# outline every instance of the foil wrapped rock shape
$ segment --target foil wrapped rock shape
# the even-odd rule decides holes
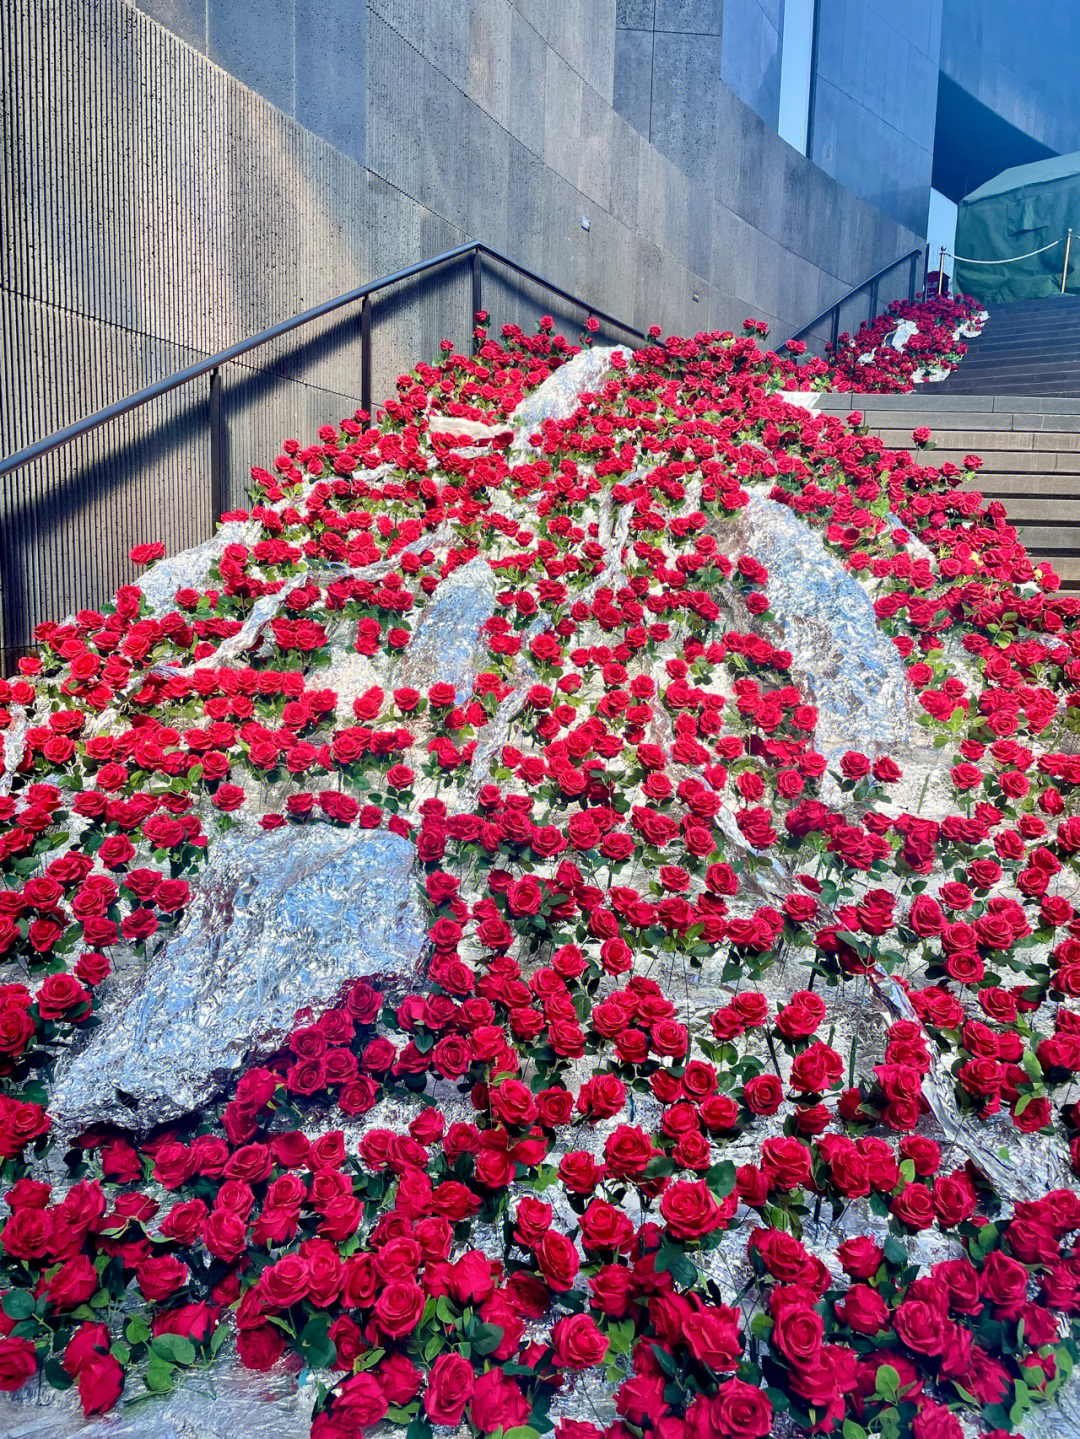
[[[63,1133],[104,1122],[137,1129],[177,1118],[204,1105],[252,1056],[273,1051],[288,1034],[298,1009],[329,1005],[349,979],[376,975],[388,990],[416,979],[426,935],[412,871],[415,850],[409,840],[386,831],[358,831],[322,825],[269,832],[247,826],[230,831],[212,846],[208,865],[194,884],[192,902],[180,928],[153,957],[141,977],[84,1048],[58,1074],[49,1111]]]
[[[868,593],[826,549],[818,535],[789,508],[759,494],[752,494],[748,505],[722,531],[722,541],[730,556],[751,555],[767,567],[769,608],[781,632],[780,643],[792,653],[792,672],[818,710],[817,741],[822,749],[885,747],[914,739],[917,733],[912,714],[911,689],[901,657],[879,626]]]

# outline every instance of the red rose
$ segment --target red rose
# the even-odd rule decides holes
[[[669,1231],[674,1238],[681,1240],[695,1240],[722,1228],[725,1220],[722,1210],[704,1181],[676,1181],[665,1190],[660,1207]]]
[[[361,1372],[345,1380],[335,1392],[332,1411],[335,1418],[341,1417],[349,1427],[349,1432],[356,1433],[375,1424],[385,1416],[388,1407],[386,1397],[376,1377],[370,1373]]]
[[[865,1280],[874,1277],[884,1258],[883,1249],[866,1236],[857,1236],[843,1242],[838,1248],[838,1255],[845,1271],[853,1278]]]
[[[63,1360],[63,1368],[71,1378],[75,1378],[83,1366],[96,1354],[107,1352],[112,1341],[107,1325],[86,1321],[75,1332],[65,1348]]]
[[[270,1325],[261,1325],[251,1328],[240,1328],[237,1335],[237,1352],[242,1364],[247,1368],[258,1371],[265,1371],[270,1369],[284,1351],[285,1345],[284,1335],[276,1328]]]
[[[47,977],[40,986],[35,997],[42,1020],[54,1020],[63,1016],[74,1017],[89,1004],[90,994],[74,976],[68,973],[57,973]]]
[[[731,1372],[737,1368],[742,1356],[742,1342],[737,1325],[738,1311],[725,1307],[709,1307],[689,1316],[682,1321],[682,1337],[696,1359],[717,1371]]]
[[[589,1280],[592,1306],[612,1318],[622,1318],[628,1313],[634,1286],[630,1272],[621,1265],[603,1265]]]
[[[751,1112],[762,1116],[775,1114],[783,1101],[783,1086],[778,1076],[771,1074],[758,1074],[747,1081],[743,1090],[744,1101]]]
[[[118,1361],[109,1353],[92,1355],[78,1372],[78,1388],[80,1400],[85,1415],[106,1412],[114,1407],[122,1391],[124,1378],[124,1372]]]
[[[565,1291],[571,1288],[580,1266],[580,1260],[573,1242],[557,1231],[551,1229],[542,1239],[536,1250],[536,1259],[546,1283],[552,1290]]]
[[[897,1334],[906,1346],[918,1353],[934,1356],[941,1354],[945,1340],[945,1322],[941,1314],[929,1304],[921,1300],[909,1299],[902,1302],[895,1312],[894,1325]]]
[[[870,1336],[876,1335],[889,1323],[890,1309],[877,1290],[866,1284],[853,1284],[848,1290],[842,1302],[836,1305],[837,1316],[856,1332]]]
[[[552,1328],[551,1341],[554,1352],[554,1361],[560,1369],[583,1369],[601,1363],[608,1350],[608,1339],[597,1327],[591,1318],[584,1314],[575,1314],[558,1320]]]
[[[36,1372],[36,1348],[28,1339],[15,1337],[0,1338],[0,1391],[13,1392],[22,1387]]]
[[[913,1439],[963,1439],[964,1430],[958,1418],[945,1407],[927,1400],[922,1405],[913,1421]]]
[[[300,1254],[288,1254],[264,1270],[259,1281],[259,1289],[267,1310],[287,1309],[308,1293],[310,1279],[308,1262]]]
[[[52,1305],[57,1308],[73,1308],[88,1301],[99,1287],[99,1277],[91,1262],[85,1255],[80,1254],[68,1260],[52,1278],[46,1286]]]
[[[505,1432],[526,1424],[531,1411],[531,1404],[517,1383],[503,1375],[500,1369],[491,1369],[476,1380],[470,1403],[470,1411],[474,1425],[484,1433]],[[585,1316],[573,1316],[591,1323]]]
[[[713,1412],[719,1431],[727,1439],[760,1439],[772,1431],[772,1410],[770,1402],[764,1390],[734,1378],[721,1385],[713,1403]]]
[[[137,1280],[140,1291],[146,1299],[152,1302],[160,1302],[167,1298],[186,1283],[188,1276],[187,1266],[174,1256],[166,1254],[144,1260],[137,1268]]]
[[[437,1358],[429,1371],[427,1386],[424,1396],[424,1409],[432,1423],[455,1425],[459,1424],[475,1387],[474,1372],[471,1363],[459,1354],[444,1353]]]
[[[424,1295],[418,1285],[408,1280],[399,1280],[386,1285],[380,1294],[372,1316],[382,1332],[389,1338],[399,1338],[415,1329],[424,1306]]]

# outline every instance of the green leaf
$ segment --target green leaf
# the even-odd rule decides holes
[[[687,1287],[693,1286],[698,1281],[698,1271],[692,1262],[684,1252],[673,1244],[663,1244],[657,1254],[655,1264],[656,1272],[669,1272],[677,1284]]]
[[[530,1426],[518,1426],[504,1432],[503,1439],[540,1439],[540,1435],[538,1431]]]
[[[196,1356],[196,1351],[190,1339],[181,1335],[167,1333],[156,1336],[150,1344],[152,1354],[171,1363],[185,1366],[194,1363]]]
[[[876,1375],[875,1391],[876,1395],[891,1403],[895,1402],[900,1380],[899,1372],[892,1365],[883,1365],[878,1368]]]
[[[73,1381],[64,1369],[59,1356],[51,1356],[44,1364],[44,1376],[51,1388],[61,1391],[71,1388]]]
[[[141,1315],[136,1315],[128,1323],[125,1329],[125,1337],[130,1344],[135,1345],[148,1342],[152,1336],[152,1331],[149,1325]]]
[[[329,1336],[330,1316],[326,1313],[321,1313],[312,1317],[300,1332],[299,1339],[299,1349],[309,1368],[316,1369],[329,1367],[336,1356],[336,1346]]]
[[[483,1356],[494,1352],[502,1342],[504,1331],[502,1326],[495,1324],[482,1324],[471,1342],[475,1351]]]
[[[145,1381],[148,1389],[154,1392],[166,1392],[172,1388],[174,1371],[171,1365],[162,1359],[156,1357],[151,1359],[145,1374]]]
[[[867,1439],[867,1432],[860,1424],[849,1418],[844,1420],[842,1431],[843,1439]]]
[[[2,1301],[3,1313],[13,1320],[20,1320],[28,1318],[34,1313],[34,1301],[32,1296],[28,1291],[13,1289],[4,1294]]]
[[[707,1172],[705,1176],[707,1186],[717,1200],[722,1200],[732,1193],[736,1183],[736,1166],[730,1161],[722,1161],[712,1166]]]
[[[210,1341],[210,1352],[211,1356],[216,1355],[229,1336],[229,1327],[225,1324],[219,1324],[214,1331]]]
[[[651,1344],[651,1348],[653,1355],[662,1371],[670,1376],[677,1375],[678,1369],[674,1356],[669,1353],[657,1344]]]

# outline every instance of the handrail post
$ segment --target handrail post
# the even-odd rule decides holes
[[[938,296],[940,297],[943,291],[944,273],[944,260],[946,253],[946,248],[943,244],[940,248],[938,273],[939,277],[938,282]]]
[[[908,298],[909,302],[914,302],[916,292],[917,266],[919,256],[917,251],[912,253],[909,265],[909,281]]]
[[[870,304],[869,323],[872,325],[876,317],[878,300],[878,287],[879,283],[876,278],[871,284],[869,293],[870,299]]]
[[[361,333],[360,359],[361,377],[361,409],[367,412],[369,423],[373,422],[372,407],[372,362],[371,339],[371,297],[366,295],[362,298],[360,319]]]
[[[225,502],[227,487],[226,467],[227,463],[227,437],[222,380],[220,366],[210,371],[209,384],[210,466],[211,534],[226,507]]]
[[[482,299],[482,271],[480,246],[476,245],[471,256],[471,312],[469,324],[469,335],[473,342],[473,351],[476,347],[474,331],[478,323],[477,316],[483,310]]]
[[[1066,239],[1064,260],[1060,291],[1061,294],[1065,295],[1073,229],[1069,227],[1067,233]]]
[[[834,354],[838,343],[840,316],[840,303],[839,300],[832,310],[831,329],[831,344]]]

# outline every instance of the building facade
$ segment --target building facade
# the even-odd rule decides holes
[[[597,0],[21,0],[0,21],[1,212],[5,231],[0,286],[0,453],[5,455],[289,314],[467,240],[480,240],[636,327],[685,333],[767,319],[778,343],[875,270],[924,242],[942,135],[940,96],[948,86],[1044,148],[1071,143],[1068,86],[1040,87],[1034,54],[1010,71],[1014,36],[992,37],[976,0]],[[149,538],[177,548],[206,536],[211,518],[209,394],[200,382],[0,479],[0,647],[8,657],[29,644],[35,623],[104,600],[130,573],[127,548]],[[285,436],[307,437],[360,404],[357,315],[344,313],[223,370],[222,395],[228,425],[226,505],[243,504],[249,467],[272,460]],[[448,338],[468,342],[469,275],[456,271],[380,298],[372,319],[376,398],[391,395],[397,374]],[[573,331],[582,315],[492,270],[483,294],[494,321],[530,323],[547,309]],[[1054,38],[1060,55],[1078,51],[1072,21]],[[972,70],[971,48],[990,58]]]

